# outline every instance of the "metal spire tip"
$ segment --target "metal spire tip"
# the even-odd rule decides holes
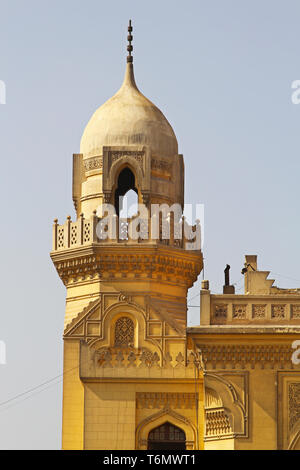
[[[132,63],[133,61],[132,50],[133,52],[133,47],[131,43],[133,39],[132,33],[131,35],[133,29],[131,24],[131,20],[129,20],[128,31],[129,34],[128,34],[127,38],[128,42],[127,49],[128,53],[127,60],[128,63]]]

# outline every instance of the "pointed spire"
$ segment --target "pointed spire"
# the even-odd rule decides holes
[[[131,33],[133,28],[132,27],[131,20],[129,20],[128,30],[128,34],[129,33],[127,37],[128,41],[127,50],[128,51],[127,62],[124,80],[122,85],[119,91],[124,90],[124,88],[133,88],[139,91],[136,84],[134,76],[133,63],[133,58],[132,53],[133,47],[131,44],[133,37]]]
[[[133,57],[131,54],[133,50],[133,45],[132,47],[131,43],[133,39],[132,33],[131,35],[133,29],[131,24],[131,20],[129,20],[128,30],[128,34],[129,33],[127,37],[128,41],[127,49],[128,53],[129,53],[127,57],[127,61],[128,63],[132,63],[133,61]]]

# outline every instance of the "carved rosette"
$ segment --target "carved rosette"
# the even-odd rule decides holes
[[[285,318],[285,304],[275,304],[271,306],[271,316],[272,318],[283,319]]]
[[[247,304],[243,304],[239,305],[237,304],[233,304],[233,318],[241,319],[245,319],[247,314]]]
[[[252,318],[265,318],[266,312],[266,304],[253,304],[252,309]]]

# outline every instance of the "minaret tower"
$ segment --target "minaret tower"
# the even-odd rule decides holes
[[[158,230],[155,237],[151,219],[151,206],[156,205],[184,205],[184,157],[178,153],[177,139],[171,126],[160,110],[140,92],[135,82],[133,66],[132,27],[130,21],[128,29],[127,64],[123,83],[119,91],[95,112],[86,126],[81,140],[80,153],[73,156],[73,199],[77,215],[75,222],[69,216],[63,226],[54,220],[52,260],[67,290],[64,337],[63,449],[132,449],[153,448],[151,430],[165,423],[183,432],[186,448],[201,448],[201,430],[196,429],[196,421],[201,421],[201,392],[197,398],[197,408],[195,412],[195,395],[194,370],[188,355],[186,340],[187,294],[202,269],[202,254],[200,249],[188,249],[184,234],[184,222],[173,228],[174,217],[171,209],[169,216],[171,225],[169,233],[165,236],[162,216],[158,213]],[[145,221],[143,236],[133,236],[131,225],[137,216],[130,219],[121,217],[121,208],[124,195],[131,190],[137,194],[138,203],[146,206],[148,216],[134,226],[140,228]],[[105,224],[106,208],[109,203],[115,213],[113,217],[116,229],[111,232]],[[192,408],[178,405],[186,394]],[[148,405],[159,394],[159,403]]]

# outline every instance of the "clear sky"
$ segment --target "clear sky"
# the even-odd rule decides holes
[[[62,223],[68,214],[75,216],[71,194],[72,153],[78,153],[81,135],[93,111],[114,94],[122,82],[126,59],[127,19],[133,20],[135,76],[140,90],[162,110],[173,127],[185,160],[186,202],[205,204],[205,278],[210,280],[212,292],[222,292],[225,263],[231,264],[231,279],[241,293],[243,254],[257,254],[260,269],[270,270],[279,287],[300,287],[299,153],[300,105],[291,104],[292,82],[300,78],[300,5],[299,1],[251,0],[124,1],[76,0],[0,0],[0,79],[6,83],[6,105],[0,104],[1,208],[1,293],[0,340],[5,341],[7,350],[7,365],[0,365],[0,403],[62,373],[62,342],[65,290],[50,260],[52,221],[57,216]],[[27,395],[0,407],[0,449],[61,448],[61,383],[59,379],[39,394]],[[189,310],[189,324],[199,323],[199,308],[195,307]],[[190,298],[199,293],[199,281],[189,294]],[[195,297],[190,304],[199,306],[199,297]]]

